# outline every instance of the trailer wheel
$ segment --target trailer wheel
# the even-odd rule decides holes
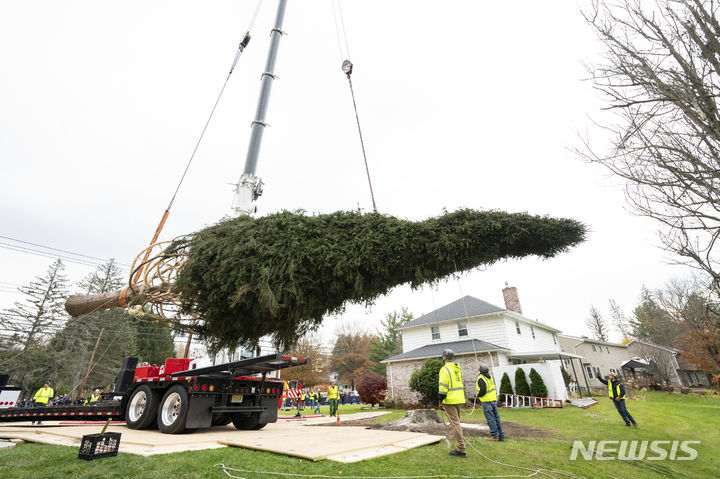
[[[184,432],[187,416],[189,404],[189,398],[187,390],[183,386],[176,384],[168,389],[161,402],[158,411],[158,426],[161,432],[168,434],[178,434]]]
[[[159,403],[159,394],[146,385],[142,385],[135,390],[130,397],[126,411],[126,422],[128,427],[132,429],[147,429],[153,425],[157,417],[157,411]]]
[[[233,424],[237,429],[242,430],[258,430],[263,428],[267,423],[260,422],[260,412],[249,415],[251,416],[235,414],[232,419]]]

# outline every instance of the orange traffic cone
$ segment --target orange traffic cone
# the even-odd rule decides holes
[[[340,416],[339,409],[336,414],[336,426],[340,426]]]

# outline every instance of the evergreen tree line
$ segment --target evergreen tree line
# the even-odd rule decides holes
[[[46,273],[18,289],[22,296],[11,308],[0,312],[0,374],[9,374],[11,384],[22,387],[26,396],[31,395],[46,381],[50,383],[56,394],[65,394],[74,398],[95,388],[107,389],[114,382],[124,356],[137,356],[140,361],[162,364],[166,358],[175,356],[172,332],[167,325],[138,320],[129,315],[124,309],[116,308],[71,318],[64,312],[64,304],[70,289],[62,261],[58,259],[50,265]],[[76,285],[78,294],[102,294],[122,288],[126,281],[113,259],[82,278]]]

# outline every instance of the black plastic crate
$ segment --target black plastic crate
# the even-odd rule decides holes
[[[83,436],[78,456],[79,459],[90,460],[106,457],[117,456],[119,448],[121,433],[108,432],[103,434],[91,434]]]

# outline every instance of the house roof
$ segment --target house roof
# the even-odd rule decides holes
[[[400,330],[437,323],[448,321],[455,321],[461,319],[499,312],[503,312],[508,316],[534,326],[539,326],[556,333],[560,333],[560,330],[536,320],[532,320],[516,312],[499,307],[468,295],[411,321],[398,328]]]
[[[485,352],[508,349],[476,338],[471,340],[466,340],[442,343],[429,344],[421,347],[386,359],[380,362],[390,362],[414,359],[427,358],[435,357],[440,358],[444,349],[452,349],[455,355],[469,354],[473,354],[477,352]]]
[[[630,368],[648,368],[648,362],[641,358],[637,357],[633,357],[632,359],[621,362],[621,368],[627,367]]]
[[[561,338],[566,338],[576,340],[579,342],[585,342],[595,344],[618,347],[627,348],[627,344],[608,342],[587,337],[580,337],[563,334],[557,335]]]
[[[461,318],[477,316],[496,312],[507,311],[504,309],[468,295],[466,296],[439,308],[433,311],[411,321],[398,328],[400,330],[433,323],[460,319]]]
[[[679,350],[669,347],[656,344],[646,341],[639,340],[635,339],[637,340],[633,340],[627,345],[629,346],[635,343],[635,344],[644,345],[656,348],[665,350],[669,352],[677,353],[680,352]]]

